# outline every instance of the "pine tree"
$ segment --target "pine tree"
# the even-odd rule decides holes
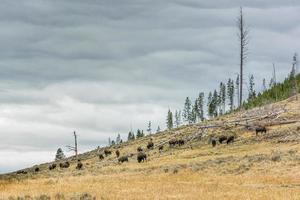
[[[226,87],[224,83],[222,82],[220,83],[219,94],[219,112],[221,116],[224,112],[225,114],[225,109],[226,93]]]
[[[266,85],[266,80],[267,79],[263,78],[262,86],[262,90],[263,92],[267,90]]]
[[[158,126],[156,132],[157,133],[159,133],[161,130],[160,126]]]
[[[218,90],[214,90],[213,96],[212,99],[213,116],[216,117],[218,116],[218,108],[217,110],[219,103],[219,97],[217,91]]]
[[[171,111],[170,112],[170,108],[168,111],[167,118],[167,127],[170,131],[173,127],[173,115]]]
[[[255,85],[254,81],[254,77],[252,74],[249,78],[249,90],[248,101],[250,101],[256,97],[256,93],[254,89],[254,85]]]
[[[213,117],[213,113],[212,98],[212,93],[210,92],[209,91],[207,105],[208,111],[208,115],[211,117]]]
[[[109,136],[108,140],[108,144],[110,147],[111,143],[111,138]]]
[[[133,132],[131,130],[128,134],[128,141],[136,139],[135,138],[135,136]]]
[[[152,129],[151,126],[151,121],[149,121],[148,125],[148,129],[147,130],[148,134],[151,134]]]
[[[112,140],[111,143],[111,145],[115,145],[116,144],[114,140]]]
[[[175,114],[175,124],[177,128],[179,127],[180,123],[180,116],[178,111],[176,109]]]
[[[121,138],[120,134],[118,134],[116,139],[116,143],[119,144],[120,144]]]
[[[60,148],[58,148],[56,153],[55,160],[56,161],[58,161],[66,158],[66,156],[64,154],[63,150]]]
[[[191,99],[190,101],[189,97],[186,97],[185,103],[184,105],[183,116],[185,121],[189,123],[191,123]]]
[[[233,109],[234,103],[234,83],[232,79],[231,81],[230,77],[227,83],[227,96],[229,101],[230,111],[234,110]]]
[[[198,113],[199,111],[198,116],[198,117],[202,122],[204,119],[204,113],[203,109],[204,101],[204,93],[202,92],[200,93],[199,94],[197,101]]]
[[[197,103],[197,100],[196,100],[193,106],[190,118],[190,120],[192,123],[196,123],[197,119],[197,117],[199,114]]]
[[[140,138],[144,136],[141,130],[139,128],[137,131],[136,138]]]

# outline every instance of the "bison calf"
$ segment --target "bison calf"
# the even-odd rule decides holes
[[[119,158],[118,161],[119,163],[128,162],[128,156],[123,156]]]
[[[145,153],[141,152],[139,152],[137,156],[137,159],[139,163],[142,162],[146,161],[147,159],[147,155]]]

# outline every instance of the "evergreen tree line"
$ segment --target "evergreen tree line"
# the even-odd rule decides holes
[[[241,108],[247,109],[278,101],[285,99],[298,92],[300,92],[300,74],[297,74],[297,54],[295,54],[293,58],[293,67],[288,77],[281,83],[276,83],[274,76],[270,81],[269,85],[267,87],[265,77],[262,81],[262,90],[257,94],[255,87],[255,79],[253,73],[249,77],[246,85],[248,90],[248,97],[241,106]],[[206,105],[207,111],[206,116],[212,118],[231,112],[238,108],[239,108],[239,83],[240,85],[239,75],[234,79],[229,78],[226,83],[222,82],[219,83],[219,88],[208,93]],[[169,108],[167,116],[167,128],[169,129],[176,128],[183,124],[190,124],[199,122],[205,120],[204,105],[204,100],[205,96],[203,92],[200,92],[193,104],[189,97],[186,97],[183,110],[175,110],[175,114],[173,117],[173,113]]]

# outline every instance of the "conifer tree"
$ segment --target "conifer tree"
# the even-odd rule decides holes
[[[199,111],[198,116],[198,117],[202,122],[204,119],[204,113],[203,109],[204,103],[204,93],[202,92],[200,93],[199,94],[197,101],[198,113]]]
[[[234,110],[233,109],[234,103],[234,83],[232,79],[231,81],[230,77],[227,83],[227,96],[229,101],[230,111]]]
[[[158,126],[156,132],[157,133],[159,133],[161,130],[160,126]]]
[[[179,111],[176,110],[175,113],[175,124],[177,128],[179,127],[180,123],[180,115]]]
[[[173,127],[173,115],[171,111],[170,112],[170,108],[168,111],[167,118],[167,127],[170,131]]]
[[[254,82],[254,77],[252,74],[249,78],[249,90],[248,101],[249,101],[255,98],[256,97],[256,93],[254,87],[255,83]]]
[[[147,130],[148,134],[151,134],[152,129],[151,126],[151,124],[152,126],[151,121],[149,121]]]
[[[185,121],[189,123],[191,123],[191,99],[190,101],[189,97],[186,97],[185,103],[184,105],[183,116]]]
[[[62,160],[63,159],[67,157],[65,156],[63,150],[60,148],[58,148],[56,153],[55,160],[56,161]]]
[[[118,134],[116,139],[116,143],[119,144],[121,140],[121,138],[120,134]]]

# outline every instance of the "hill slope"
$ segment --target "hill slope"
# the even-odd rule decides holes
[[[9,173],[0,176],[0,199],[13,199],[19,196],[24,198],[27,194],[27,199],[44,195],[39,199],[44,199],[48,196],[54,199],[71,199],[88,199],[92,196],[103,199],[237,199],[299,199],[300,194],[300,94],[297,101],[295,97],[283,101],[250,110],[238,112],[198,124],[185,126],[172,130],[149,136],[119,145],[110,147],[112,155],[106,157],[102,160],[98,159],[98,154],[103,152],[103,148],[79,155],[78,158],[83,162],[83,170],[76,170],[77,158],[73,157],[66,159],[71,163],[70,167],[65,169],[57,168],[51,171],[47,168],[53,163],[47,163],[23,170],[26,174]],[[136,159],[136,148],[142,146],[144,150],[151,136],[155,146],[153,150],[147,150],[148,162],[138,163]],[[212,138],[217,138],[221,135],[235,136],[235,142],[230,144],[218,144],[213,148],[210,142]],[[121,156],[133,154],[129,157],[129,162],[119,163],[114,153],[117,148],[121,152]],[[186,143],[181,146],[170,147],[168,141],[172,138],[184,139]],[[267,133],[256,135],[254,129],[258,126],[267,126]],[[40,168],[40,172],[33,172],[36,167]],[[157,150],[160,145],[164,146],[162,151]]]

